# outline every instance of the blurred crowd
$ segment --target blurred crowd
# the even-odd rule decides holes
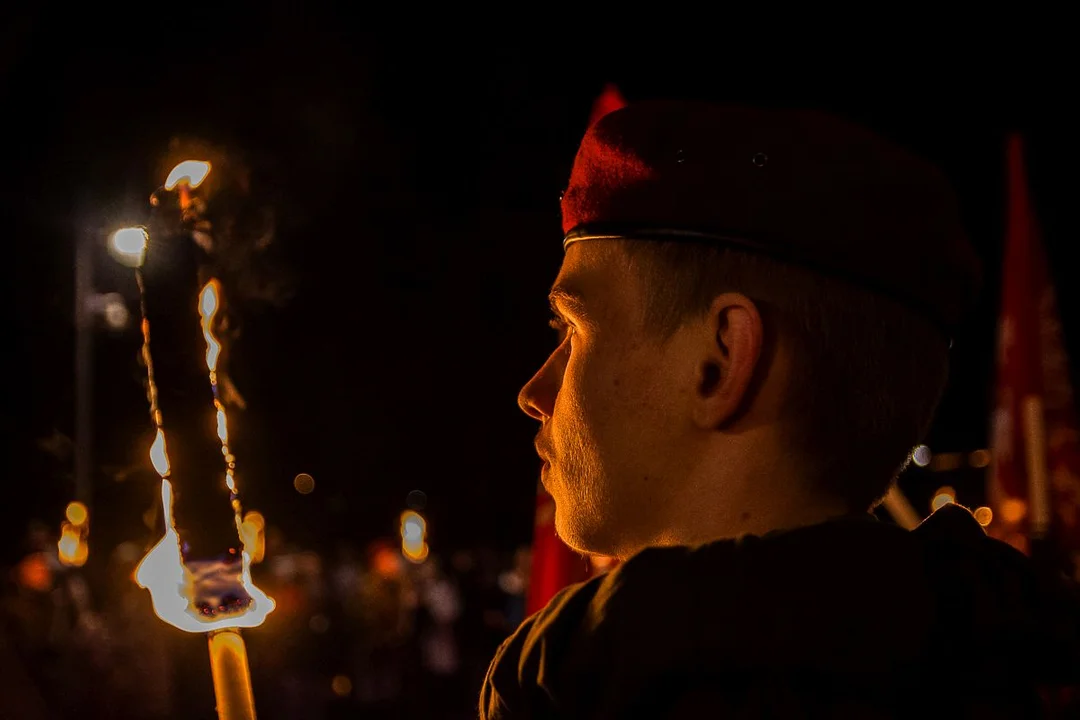
[[[499,644],[524,618],[530,552],[525,547],[508,554],[482,548],[461,549],[444,556],[433,551],[420,562],[408,560],[394,539],[379,540],[362,547],[343,544],[330,556],[291,546],[277,530],[269,529],[265,561],[253,567],[254,582],[276,600],[276,609],[261,627],[244,631],[259,718],[473,718],[486,667]],[[136,586],[132,575],[146,548],[125,542],[107,551],[108,561],[100,578],[58,562],[56,539],[44,526],[30,528],[27,554],[4,573],[0,628],[0,717],[37,718],[216,718],[206,636],[181,632],[154,616],[148,592]]]

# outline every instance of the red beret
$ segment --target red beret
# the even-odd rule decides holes
[[[720,243],[755,251],[843,278],[900,300],[951,332],[973,306],[980,279],[979,261],[962,228],[956,200],[945,178],[932,165],[862,127],[820,112],[729,107],[695,102],[653,101],[632,104],[608,114],[589,129],[580,146],[562,202],[564,246],[587,239],[628,238]]]

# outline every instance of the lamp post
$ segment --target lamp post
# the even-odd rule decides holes
[[[84,229],[76,239],[75,264],[75,373],[74,482],[75,500],[89,505],[92,461],[92,394],[93,356],[92,349],[93,315],[91,305],[91,298],[93,294],[93,249],[96,233],[91,229]]]
[[[75,261],[75,296],[74,309],[75,331],[75,355],[74,359],[75,381],[74,468],[74,500],[88,507],[92,499],[93,433],[93,334],[97,315],[103,315],[111,322],[125,322],[127,316],[121,297],[114,293],[102,295],[94,290],[94,271],[95,249],[100,239],[98,227],[90,226],[83,229],[76,238]],[[110,237],[109,249],[112,255],[123,264],[136,267],[141,265],[145,253],[147,236],[143,228],[123,228]]]

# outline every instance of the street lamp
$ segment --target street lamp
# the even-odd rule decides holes
[[[109,247],[111,253],[121,263],[130,267],[140,267],[143,263],[148,243],[148,235],[145,229],[141,227],[129,227],[119,229],[110,236]]]

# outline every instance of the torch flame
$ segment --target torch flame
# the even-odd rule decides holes
[[[211,164],[205,161],[195,160],[185,160],[176,165],[170,172],[164,186],[165,191],[171,191],[180,184],[184,184],[193,189],[201,185],[208,175],[211,169]]]
[[[235,482],[233,457],[227,446],[227,426],[224,405],[215,398],[218,434],[227,463],[226,483],[233,494],[232,504],[237,514],[236,522],[242,545],[240,572],[238,577],[232,574],[231,565],[223,563],[199,563],[217,567],[193,569],[184,563],[178,534],[173,520],[173,487],[169,480],[170,468],[164,434],[160,424],[160,413],[152,401],[152,415],[157,425],[157,435],[150,451],[151,460],[161,479],[161,497],[166,533],[142,560],[134,572],[137,585],[150,591],[155,613],[164,621],[186,632],[211,632],[217,630],[255,627],[261,625],[268,614],[274,610],[276,603],[253,583],[251,576],[252,555],[261,552],[259,547],[250,545],[243,531]],[[212,323],[218,307],[218,281],[212,278],[200,293],[199,306],[202,328],[207,344],[207,364],[216,396],[216,367],[220,346],[212,332]],[[194,603],[199,591],[209,582],[220,582],[223,575],[226,579],[226,585],[250,600],[241,609],[208,615],[200,611]],[[156,398],[149,347],[149,327],[143,319],[144,348],[151,388],[151,398]]]
[[[215,401],[215,405],[217,406],[217,433],[219,438],[223,444],[227,443],[228,439],[227,422],[224,408],[219,401]]]
[[[180,542],[173,520],[173,490],[171,482],[162,476],[161,496],[165,522],[165,534],[137,566],[135,573],[136,584],[150,592],[155,614],[164,621],[186,632],[207,632],[230,628],[247,628],[260,626],[275,606],[275,602],[253,583],[250,572],[251,558],[246,545],[242,553],[241,584],[252,601],[242,613],[207,619],[193,605],[191,599],[195,596],[193,575],[182,561]],[[163,434],[160,429],[151,454],[159,454],[166,469],[168,465]]]
[[[158,427],[156,438],[150,450],[150,458],[154,468],[163,479],[170,475],[170,463],[167,455],[165,437],[162,429]]]
[[[207,344],[206,361],[211,374],[211,382],[215,383],[215,376],[218,358],[221,347],[212,332],[212,324],[218,308],[218,288],[219,284],[216,279],[211,279],[203,288],[199,297],[199,308],[203,333]]]

